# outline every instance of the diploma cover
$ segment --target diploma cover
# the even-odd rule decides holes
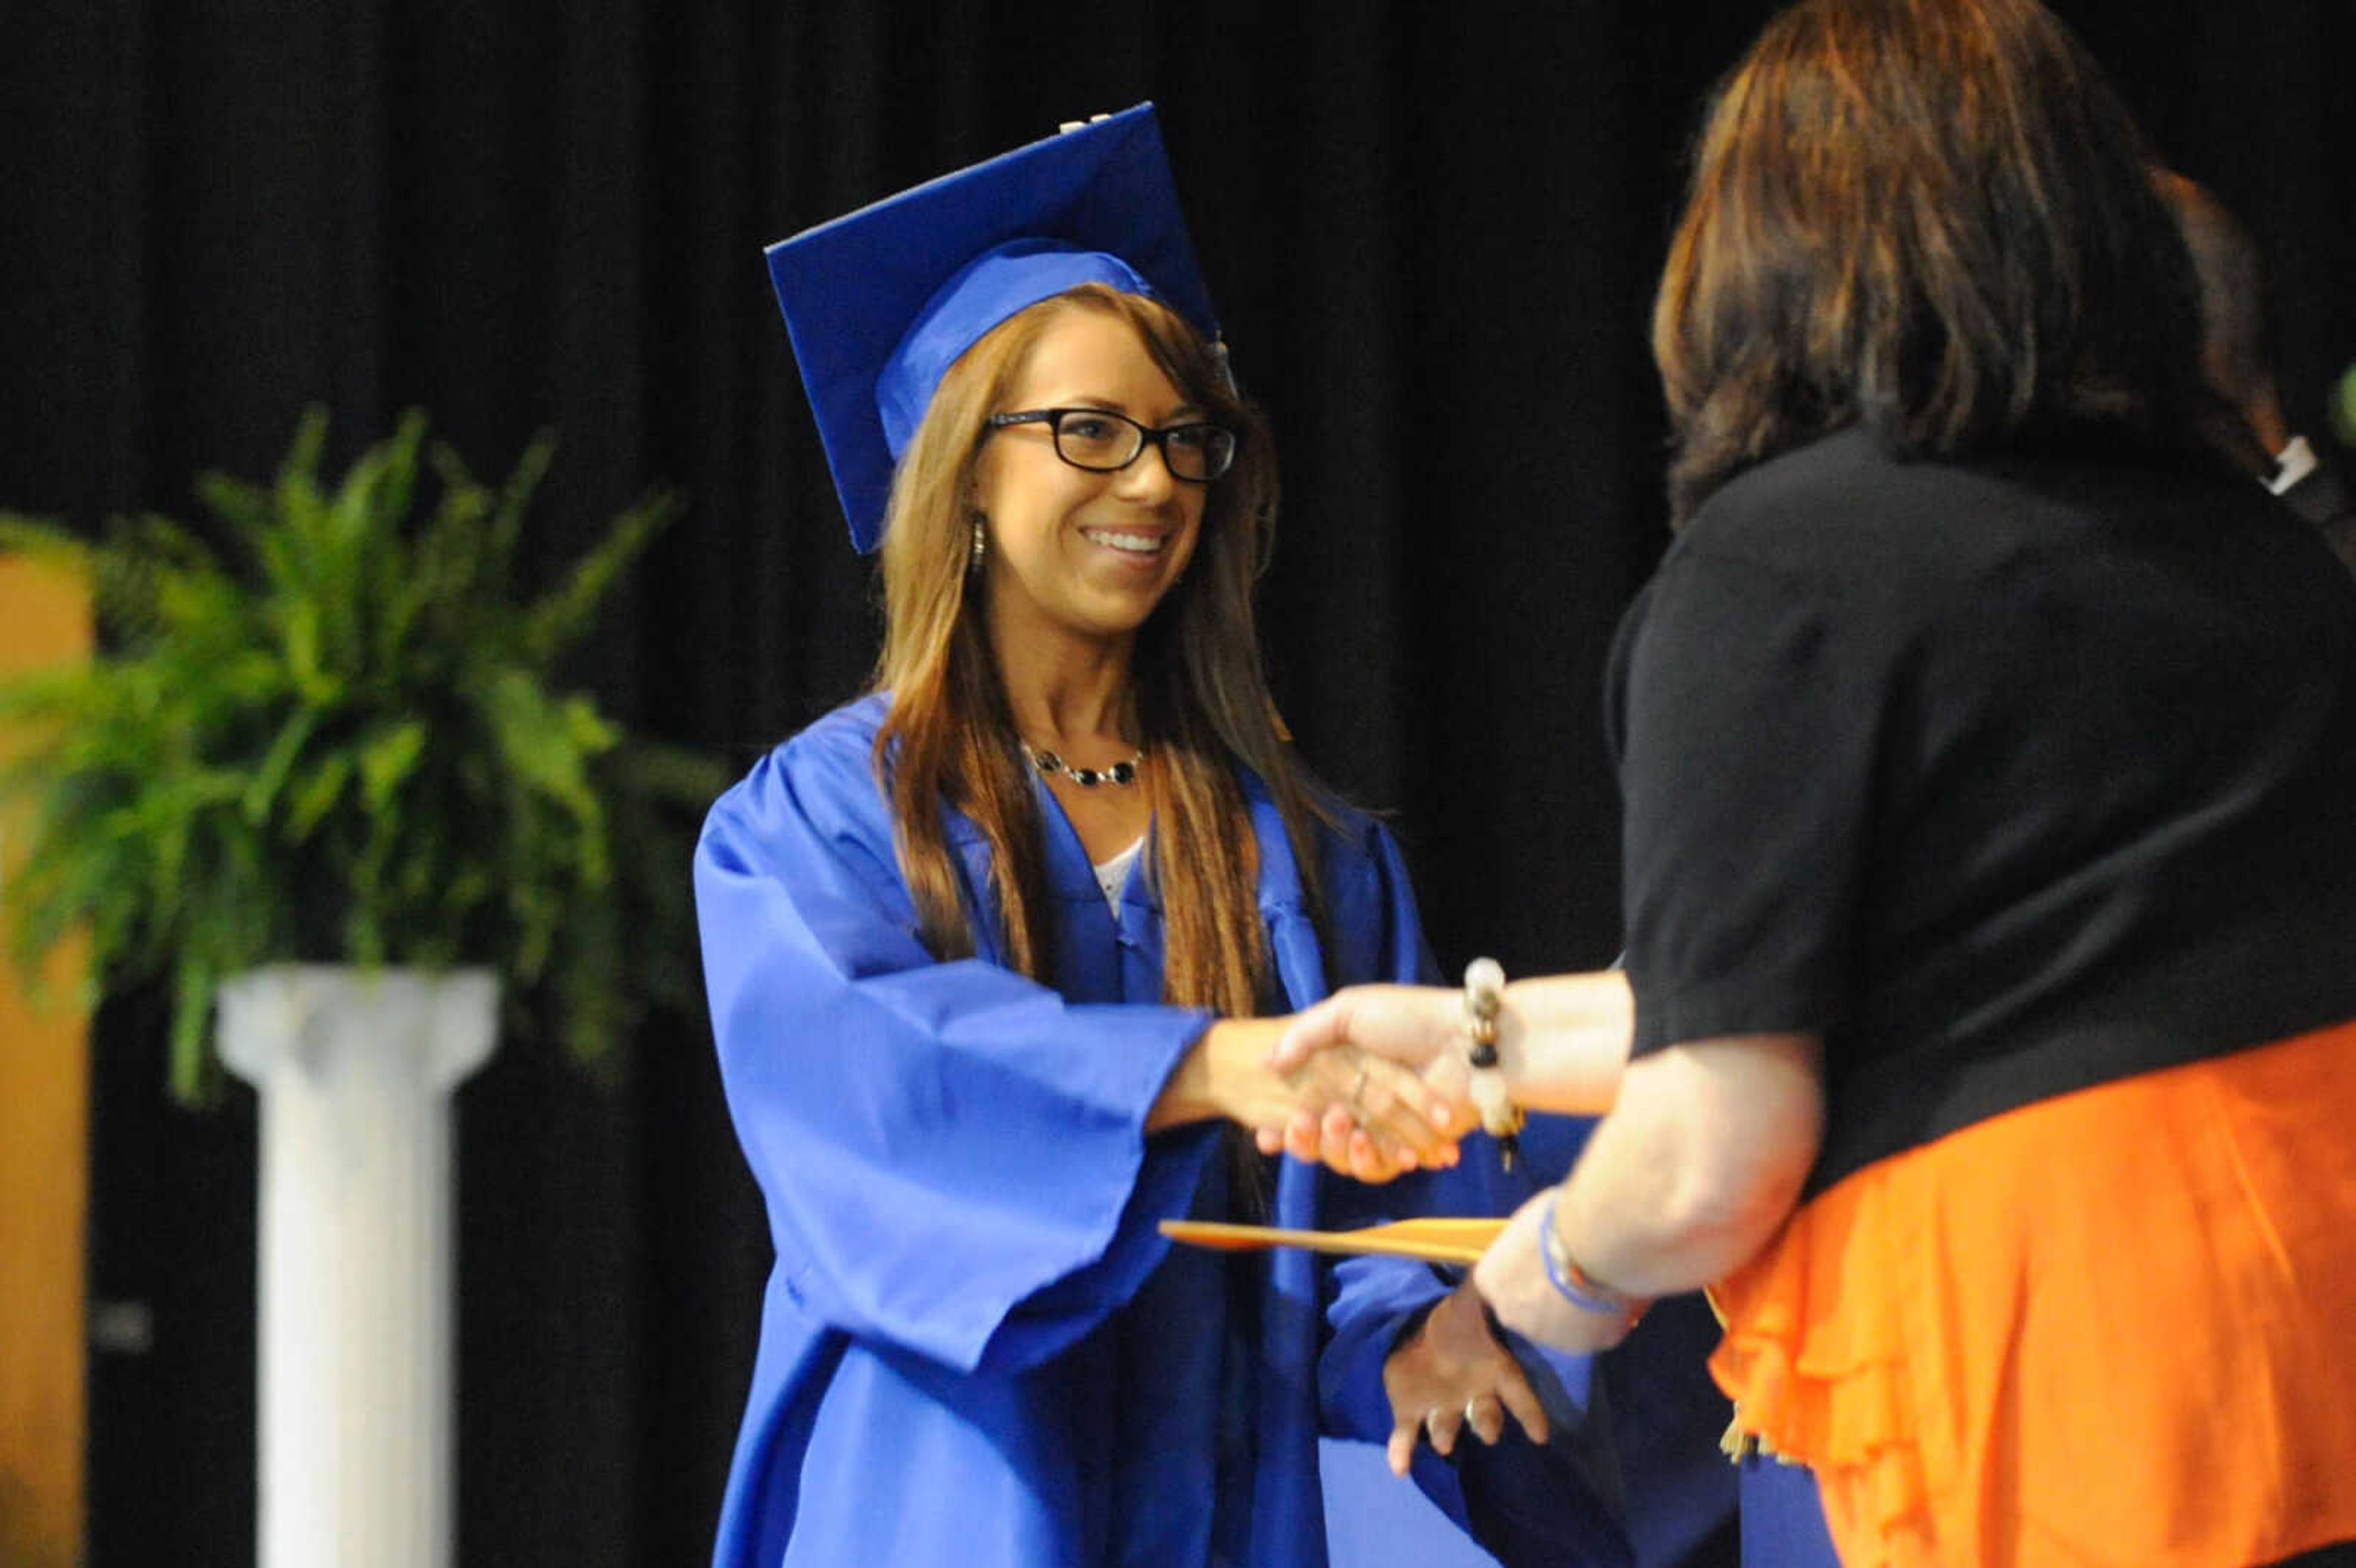
[[[1406,1221],[1346,1231],[1300,1230],[1248,1224],[1167,1219],[1159,1223],[1162,1233],[1182,1243],[1221,1251],[1250,1251],[1274,1247],[1296,1247],[1326,1253],[1400,1255],[1436,1264],[1468,1265],[1476,1262],[1509,1221],[1502,1218],[1434,1218]]]

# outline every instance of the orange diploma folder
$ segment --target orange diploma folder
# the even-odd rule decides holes
[[[1438,1264],[1467,1265],[1476,1262],[1508,1221],[1501,1218],[1437,1218],[1407,1221],[1348,1231],[1297,1230],[1237,1223],[1172,1220],[1162,1221],[1161,1232],[1179,1242],[1216,1250],[1245,1251],[1288,1245],[1329,1253],[1402,1255]]]

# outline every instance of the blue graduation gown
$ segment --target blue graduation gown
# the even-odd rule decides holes
[[[983,842],[970,822],[949,820],[969,908],[979,912],[976,958],[937,964],[921,945],[870,760],[881,698],[844,708],[781,747],[713,806],[694,868],[709,990],[731,1115],[766,1199],[776,1252],[751,1394],[723,1507],[715,1563],[957,1563],[961,1568],[1094,1563],[1322,1563],[1322,1509],[1315,1463],[1316,1264],[1298,1253],[1246,1261],[1166,1244],[1155,1229],[1162,1217],[1226,1214],[1227,1173],[1215,1125],[1143,1135],[1146,1114],[1209,1016],[1161,1005],[1161,923],[1142,878],[1132,876],[1116,921],[1068,823],[1041,795],[1059,994],[1001,967]],[[1424,967],[1419,932],[1395,848],[1370,822],[1325,846],[1336,975],[1353,979],[1414,976]],[[1302,904],[1300,873],[1266,792],[1247,780],[1262,861],[1259,901],[1278,980],[1293,1006],[1324,994],[1326,961]],[[1286,1164],[1278,1180],[1276,1220],[1313,1223],[1314,1173]]]
[[[872,696],[836,711],[774,752],[713,806],[696,856],[695,880],[712,1011],[731,1115],[766,1203],[775,1251],[753,1381],[714,1546],[717,1568],[879,1563],[1012,1568],[1106,1563],[1321,1568],[1327,1557],[1318,1461],[1322,1264],[1298,1251],[1242,1258],[1168,1246],[1155,1227],[1163,1217],[1232,1215],[1217,1125],[1143,1134],[1144,1116],[1209,1015],[1162,1005],[1161,915],[1142,876],[1132,874],[1114,917],[1063,813],[1040,791],[1057,990],[1004,969],[980,830],[952,813],[947,827],[977,928],[975,958],[939,964],[921,945],[870,757],[884,700]],[[1261,864],[1258,901],[1282,1000],[1302,1008],[1337,983],[1430,978],[1431,968],[1397,847],[1371,819],[1352,816],[1321,845],[1333,951],[1323,952],[1303,904],[1301,871],[1265,787],[1244,776]],[[1323,1224],[1356,1184],[1284,1160],[1269,1218],[1285,1226]],[[1528,1502],[1569,1563],[1591,1560],[1579,1543],[1606,1501],[1567,1496]],[[1355,1356],[1345,1381],[1380,1399],[1379,1354]],[[1426,1509],[1421,1541],[1465,1550]]]

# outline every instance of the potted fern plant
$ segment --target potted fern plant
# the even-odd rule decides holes
[[[691,967],[684,872],[692,816],[723,784],[716,763],[626,737],[589,696],[559,684],[560,662],[591,627],[600,603],[676,509],[660,495],[636,504],[542,595],[517,591],[517,546],[552,443],[535,442],[503,484],[487,486],[412,414],[331,485],[319,474],[328,421],[314,410],[271,484],[208,475],[197,486],[212,522],[203,533],[159,516],[119,520],[94,544],[54,523],[0,514],[0,546],[66,567],[87,581],[105,651],[88,667],[21,678],[0,688],[0,715],[26,740],[0,785],[24,801],[30,837],[5,896],[26,972],[70,931],[87,933],[96,988],[160,981],[171,991],[171,1085],[185,1101],[209,1097],[224,1063],[261,1089],[260,1378],[262,1563],[442,1568],[452,1553],[451,1088],[491,1050],[502,1017],[552,1021],[571,1054],[594,1071],[609,1062],[641,1007],[670,997]]]

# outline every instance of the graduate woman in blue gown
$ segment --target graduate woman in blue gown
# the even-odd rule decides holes
[[[1315,1164],[1262,1162],[1250,1135],[1331,1111],[1325,1161],[1368,1179],[1452,1160],[1470,1113],[1434,1099],[1407,1070],[1342,1048],[1281,1077],[1263,1064],[1284,1014],[1353,981],[1427,978],[1430,970],[1397,848],[1376,824],[1320,795],[1293,763],[1261,678],[1249,600],[1275,480],[1267,432],[1227,379],[1149,109],[1141,109],[1013,153],[774,247],[771,268],[856,543],[881,547],[887,631],[873,690],[781,744],[713,806],[694,864],[709,994],[732,1118],[766,1200],[776,1260],[715,1552],[716,1564],[1308,1565],[1326,1561],[1317,1455],[1321,1275],[1306,1253],[1245,1257],[1170,1247],[1156,1221],[1183,1215],[1319,1224],[1345,1181]],[[1622,1560],[1608,1524],[1595,1562]]]

